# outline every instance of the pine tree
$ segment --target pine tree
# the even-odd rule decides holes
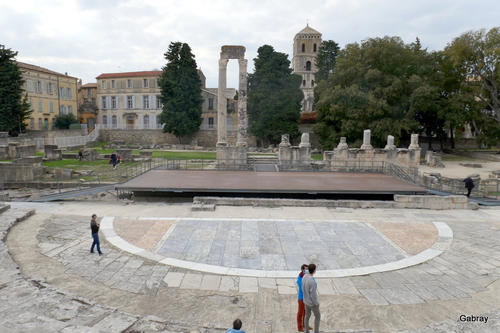
[[[272,46],[264,45],[258,49],[258,56],[254,59],[255,63],[255,70],[253,74],[249,74],[248,100],[249,128],[250,132],[261,139],[264,146],[270,143],[279,143],[282,134],[289,134],[291,138],[301,135],[298,129],[298,122],[300,115],[301,102],[303,98],[303,94],[300,88],[302,80],[301,75],[293,74],[287,55],[283,53],[276,52]]]
[[[19,54],[10,49],[6,49],[4,45],[0,45],[0,131],[9,132],[10,135],[15,136],[25,131],[26,127],[25,121],[29,118],[31,113],[29,105],[26,95],[23,96],[24,92],[23,86],[24,82],[21,70],[15,61],[15,57]]]
[[[161,91],[161,101],[163,104],[163,110],[160,116],[160,122],[164,124],[163,132],[172,133],[178,138],[180,143],[181,138],[198,130],[202,122],[201,116],[202,112],[201,81],[198,74],[196,62],[188,44],[179,42],[172,42],[169,46],[169,50],[164,54],[167,64],[162,68],[163,72],[159,80],[159,84]]]
[[[336,64],[336,60],[338,53],[340,49],[337,43],[332,40],[323,41],[320,46],[316,58],[316,65],[317,71],[315,74],[315,78],[316,82],[327,79],[329,74],[332,72]]]

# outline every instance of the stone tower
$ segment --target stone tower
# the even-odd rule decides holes
[[[305,95],[302,104],[302,112],[310,112],[314,111],[314,95],[313,91],[315,83],[315,79],[314,74],[316,71],[315,59],[322,41],[322,34],[308,26],[295,35],[294,40],[292,65],[293,73],[302,75],[302,80],[301,89]]]

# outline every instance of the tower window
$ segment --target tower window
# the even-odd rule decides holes
[[[317,45],[318,44],[314,43],[313,48],[313,52],[317,52]]]
[[[302,52],[305,52],[305,43],[302,43]]]
[[[303,80],[303,86],[306,86],[306,80]]]
[[[307,61],[306,64],[306,71],[311,71],[311,61]]]

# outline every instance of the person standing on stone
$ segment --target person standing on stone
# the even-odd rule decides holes
[[[301,271],[298,276],[297,278],[298,294],[298,304],[297,321],[298,331],[300,332],[304,332],[305,307],[304,305],[303,296],[302,284],[302,280],[308,268],[308,264],[303,264],[301,267]]]
[[[116,167],[118,160],[117,154],[114,152],[113,152],[110,157],[110,162],[112,163],[113,167],[113,169],[116,169]]]
[[[97,217],[97,215],[93,213],[92,218],[90,224],[91,229],[91,233],[93,240],[92,247],[91,245],[90,253],[94,253],[94,248],[96,245],[97,249],[97,251],[101,256],[102,254],[100,247],[99,234],[98,236],[100,226],[99,222],[96,221]]]
[[[467,197],[471,197],[470,196],[472,190],[475,186],[473,181],[470,175],[465,179],[462,181],[465,182],[465,188],[466,188],[468,192],[467,193]]]
[[[241,330],[242,325],[242,321],[240,319],[236,319],[233,323],[233,327],[228,329],[226,332],[227,333],[246,333],[245,331]]]
[[[83,155],[82,149],[80,149],[78,155],[79,158],[79,162],[81,162],[84,156]]]
[[[305,332],[308,333],[310,332],[309,325],[309,320],[311,316],[311,312],[314,313],[315,318],[314,325],[314,332],[319,333],[319,328],[321,316],[319,306],[319,300],[317,292],[317,283],[313,276],[316,272],[316,265],[312,263],[308,265],[308,269],[309,273],[304,276],[302,280],[302,286],[304,298],[305,310],[305,317],[304,324]]]

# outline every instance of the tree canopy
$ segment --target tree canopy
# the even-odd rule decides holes
[[[71,124],[78,124],[79,122],[78,118],[73,114],[71,113],[66,113],[68,114],[57,115],[54,119],[54,127],[61,129],[69,129]]]
[[[300,116],[301,102],[303,98],[303,94],[300,88],[302,77],[296,74],[292,74],[290,63],[286,54],[275,51],[273,47],[269,45],[264,45],[259,48],[257,57],[254,59],[255,65],[254,73],[248,75],[248,99],[249,131],[261,140],[264,146],[271,143],[279,143],[281,139],[281,134],[289,134],[291,138],[296,137],[300,134],[298,127],[298,121]]]
[[[338,44],[332,40],[322,41],[316,56],[316,65],[317,71],[315,74],[315,78],[316,82],[327,79],[329,75],[333,70],[336,64],[336,60],[338,53],[340,49]]]
[[[179,42],[170,43],[168,51],[164,54],[167,64],[162,68],[163,72],[160,77],[159,84],[161,91],[161,101],[163,105],[163,109],[160,118],[160,122],[164,124],[163,132],[172,133],[180,139],[186,135],[190,134],[197,131],[202,122],[201,114],[203,100],[201,96],[201,81],[199,76],[195,59],[188,44]]]
[[[20,133],[26,130],[25,120],[29,119],[31,113],[27,98],[24,94],[23,86],[24,82],[21,70],[15,61],[17,53],[10,49],[6,49],[4,45],[0,45],[0,131],[4,131],[9,132],[12,136],[16,136]]]
[[[487,31],[483,29],[469,31],[456,38],[446,47],[444,52],[451,62],[451,68],[460,75],[460,94],[465,98],[465,94],[475,101],[468,104],[467,111],[469,111],[467,117],[479,141],[488,145],[494,145],[500,138],[500,27],[496,27]]]

